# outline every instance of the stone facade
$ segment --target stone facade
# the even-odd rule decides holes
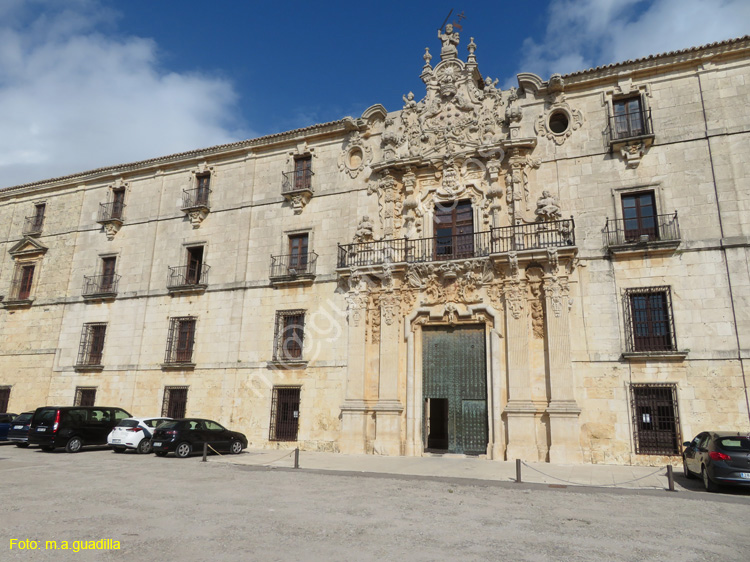
[[[171,389],[188,389],[184,415],[211,418],[247,434],[252,447],[283,447],[394,455],[422,455],[426,451],[479,453],[499,460],[652,464],[678,453],[681,442],[706,429],[750,430],[746,374],[750,352],[750,275],[747,268],[750,233],[750,37],[550,78],[520,73],[517,88],[505,90],[479,72],[473,37],[462,60],[458,34],[448,27],[438,34],[443,45],[437,62],[427,49],[421,74],[425,95],[404,94],[402,109],[390,112],[376,104],[360,116],[266,137],[0,190],[0,397],[9,395],[8,412],[50,404],[73,404],[82,389],[95,389],[95,403],[122,406],[138,416],[180,411]],[[424,346],[426,331],[448,338],[445,366],[429,376],[460,387],[462,366],[450,362],[462,327],[482,327],[485,339],[478,361],[486,376],[479,398],[428,396],[424,364],[437,350]]]

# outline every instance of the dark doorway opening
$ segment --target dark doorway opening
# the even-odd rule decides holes
[[[428,421],[427,444],[427,449],[432,450],[447,451],[449,447],[449,433],[448,429],[449,409],[449,403],[447,398],[434,398],[430,399],[426,399],[426,417]]]

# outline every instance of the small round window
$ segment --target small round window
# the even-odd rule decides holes
[[[569,124],[569,119],[567,114],[563,111],[559,111],[559,110],[552,113],[549,118],[549,127],[552,132],[556,134],[560,134],[565,132],[568,128]]]

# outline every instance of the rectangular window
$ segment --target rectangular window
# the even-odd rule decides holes
[[[625,295],[626,330],[628,337],[629,351],[644,352],[676,351],[676,340],[672,315],[671,292],[669,286],[663,287],[654,287],[627,289]]]
[[[207,206],[208,202],[208,198],[210,190],[210,172],[205,174],[201,174],[196,176],[196,181],[197,185],[196,190],[196,197],[195,206]]]
[[[19,300],[29,300],[30,298],[34,274],[35,269],[35,265],[23,265],[16,269],[16,279],[14,284],[17,288],[16,298]]]
[[[296,441],[298,435],[299,419],[300,387],[274,387],[272,400],[270,426],[269,440],[274,441]]]
[[[292,361],[301,359],[303,350],[305,310],[288,310],[286,311],[277,311],[276,315],[274,360],[281,361]]]
[[[2,386],[0,389],[0,413],[7,413],[7,409],[8,407],[11,388],[10,386]]]
[[[676,393],[676,386],[672,384],[663,385],[647,384],[632,384],[631,388],[634,435],[636,454],[671,455],[677,455],[680,451],[679,425],[678,421]]]
[[[101,279],[100,292],[105,293],[112,292],[114,287],[115,277],[115,271],[117,258],[113,256],[102,258],[102,275]]]
[[[111,219],[122,219],[123,211],[124,207],[125,189],[114,189],[112,192],[112,206]]]
[[[76,392],[74,406],[90,407],[95,405],[96,387],[77,387]]]
[[[307,233],[303,234],[291,235],[289,237],[289,269],[294,269],[297,274],[304,273],[307,271],[308,257],[308,243],[309,237]]]
[[[88,323],[83,326],[79,348],[78,358],[76,364],[82,366],[98,366],[102,364],[102,359],[105,335],[106,331],[106,323]]]
[[[641,96],[636,96],[617,100],[613,100],[614,120],[614,135],[615,139],[619,139],[635,137],[645,134],[644,121],[644,117],[642,109]]]
[[[196,317],[179,317],[175,318],[171,318],[165,359],[165,363],[191,363],[194,343],[196,321]]]
[[[295,190],[311,189],[311,183],[312,169],[311,171],[312,157],[309,155],[295,158],[295,167],[294,182]]]
[[[186,410],[188,387],[186,386],[181,386],[179,387],[165,387],[164,392],[162,412],[162,416],[177,419],[186,417]]]
[[[40,203],[35,205],[35,211],[33,225],[33,231],[37,232],[41,232],[43,226],[46,209],[46,203]]]
[[[436,205],[434,217],[434,239],[435,243],[434,250],[436,260],[445,259],[457,259],[473,257],[474,252],[473,221],[473,213],[471,201],[461,201]]]
[[[204,250],[203,246],[196,246],[187,248],[187,261],[186,284],[191,285],[196,285],[200,283],[202,278],[203,260]]]
[[[625,195],[622,196],[622,206],[625,238],[626,242],[639,242],[643,236],[646,241],[659,239],[657,225],[657,219],[654,192],[649,191],[645,192]]]

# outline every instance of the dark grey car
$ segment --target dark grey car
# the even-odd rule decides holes
[[[683,468],[685,476],[689,478],[700,475],[707,491],[712,492],[718,491],[720,485],[750,486],[750,435],[737,432],[727,432],[707,431],[699,434],[692,441],[684,443],[685,449],[683,453]]]

